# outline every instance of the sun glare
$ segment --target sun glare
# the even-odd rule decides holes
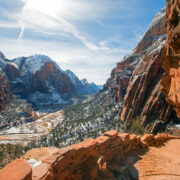
[[[25,6],[25,8],[33,9],[34,10],[38,12],[52,16],[56,16],[56,14],[63,14],[67,12],[72,6],[69,0],[28,0]]]

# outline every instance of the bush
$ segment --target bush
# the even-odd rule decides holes
[[[143,135],[145,131],[144,127],[141,125],[141,122],[139,117],[137,117],[134,119],[133,120],[132,124],[130,128],[130,132],[138,135]]]

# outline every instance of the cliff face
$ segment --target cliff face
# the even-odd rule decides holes
[[[6,73],[10,82],[12,93],[25,99],[32,103],[38,107],[55,104],[58,105],[65,104],[70,99],[72,94],[73,94],[75,89],[73,84],[70,79],[58,65],[53,61],[49,57],[41,55],[34,55],[36,56],[24,57],[18,58],[10,61],[4,60],[5,65],[4,70]]]
[[[116,67],[111,73],[111,77],[108,83],[109,93],[109,97],[113,98],[117,102],[122,101],[124,105],[121,114],[121,120],[125,122],[126,127],[130,127],[134,117],[139,116],[144,127],[150,132],[155,133],[159,130],[164,130],[164,124],[170,120],[172,115],[172,110],[169,104],[167,103],[163,94],[160,90],[160,81],[162,77],[163,73],[160,63],[163,56],[161,52],[166,40],[166,23],[165,8],[157,13],[149,27],[144,36],[133,52],[133,53],[123,59],[123,61],[119,62]]]
[[[164,8],[158,12],[152,21],[152,22],[149,27],[144,36],[135,49],[135,53],[140,53],[140,54],[150,46],[157,40],[158,36],[162,35],[166,33],[166,23],[165,8]]]
[[[167,3],[166,18],[167,16],[167,30],[168,32],[166,44],[163,50],[162,62],[162,66],[165,72],[165,73],[162,78],[161,85],[161,89],[164,94],[165,94],[167,102],[172,105],[178,116],[180,119],[180,1],[178,0],[168,0]]]
[[[0,70],[0,110],[3,110],[4,109],[6,104],[8,103],[8,101],[11,96],[10,88],[8,79],[7,78],[5,74],[2,70],[1,68]]]
[[[11,96],[10,87],[8,79],[2,68],[3,68],[4,64],[3,62],[3,58],[5,58],[5,57],[0,51],[0,110],[4,109],[6,104],[7,104],[8,101]]]

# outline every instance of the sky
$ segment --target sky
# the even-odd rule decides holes
[[[123,56],[128,55],[136,46],[142,37],[157,12],[165,6],[165,0],[0,0],[0,51],[4,53],[7,58],[11,59],[22,56],[28,56],[36,54],[41,54],[46,55],[53,59],[64,70],[69,69],[73,71],[80,79],[85,78],[90,82],[94,82],[97,84],[104,84],[110,76],[111,71],[116,65],[116,63],[122,60]]]

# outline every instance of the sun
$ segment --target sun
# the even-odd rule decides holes
[[[60,15],[67,14],[65,13],[69,11],[68,10],[72,8],[72,4],[71,4],[70,0],[27,0],[27,1],[24,8],[26,9],[30,9],[34,11],[48,15],[55,17],[57,14]]]

